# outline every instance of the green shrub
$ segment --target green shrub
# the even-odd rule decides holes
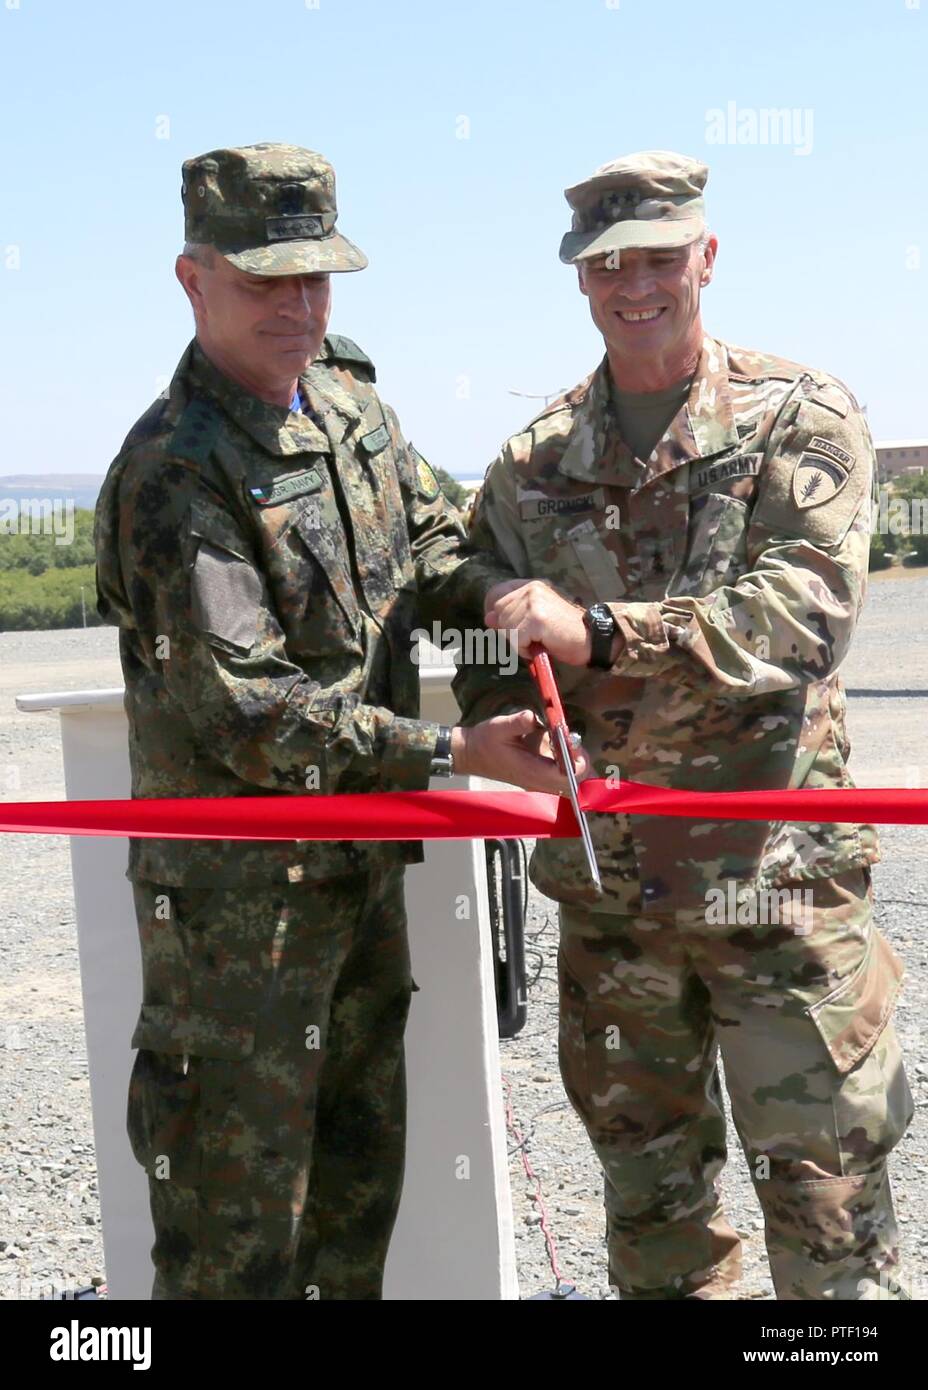
[[[869,562],[870,571],[884,569],[891,566],[894,556],[887,546],[885,537],[880,532],[876,532],[871,535]]]
[[[444,496],[456,507],[461,510],[466,509],[468,494],[467,490],[445,470],[435,465],[433,470],[440,483]]]
[[[0,631],[43,630],[78,627],[82,625],[81,588],[83,583],[87,627],[102,625],[95,609],[96,596],[94,564],[78,567],[53,567],[36,576],[23,569],[0,570]]]
[[[911,565],[928,565],[928,535],[911,535],[909,539],[910,553],[906,558],[907,563]]]
[[[93,528],[94,513],[86,509],[75,509],[73,514],[74,528],[73,539],[68,543],[62,543],[52,534],[13,533],[8,535],[0,528],[0,574],[13,570],[24,569],[37,575],[48,569],[65,569],[82,567],[94,563]],[[22,514],[16,522],[17,527],[39,525]]]

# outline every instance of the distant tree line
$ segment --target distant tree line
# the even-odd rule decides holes
[[[890,531],[876,530],[871,536],[869,569],[874,570],[887,568],[897,561],[910,566],[928,565],[928,531],[923,524],[923,517],[928,517],[928,472],[897,479],[891,489],[881,487],[882,499],[878,522],[889,521]],[[910,526],[896,527],[899,502],[907,504],[923,504],[910,507],[910,516],[916,523],[916,529]],[[887,494],[891,499],[888,509],[885,504]]]
[[[102,625],[96,611],[92,510],[74,509],[74,539],[68,544],[58,544],[52,534],[0,534],[0,631],[62,629],[82,626],[85,613],[87,627]],[[886,568],[899,559],[905,564],[928,565],[928,532],[886,534],[876,530],[871,537],[870,570]],[[928,514],[928,473],[897,480],[891,497],[909,502],[925,498],[925,510]],[[434,469],[449,500],[463,510],[467,500],[466,490],[443,470]],[[81,585],[84,591],[84,609],[82,613]]]
[[[56,543],[54,534],[5,533],[0,528],[0,631],[60,629],[78,627],[83,624],[81,590],[83,584],[87,627],[102,624],[95,610],[96,597],[94,567],[93,527],[94,513],[87,509],[75,509],[73,539],[67,544]],[[21,516],[18,525],[24,529],[33,523]]]
[[[94,513],[90,509],[73,510],[74,528],[73,539],[67,544],[58,543],[48,527],[39,534],[39,524],[24,514],[14,522],[0,522],[0,631],[49,630],[81,627],[102,625],[96,611],[93,532]],[[455,506],[463,507],[467,500],[466,490],[441,468],[435,468],[444,493]]]

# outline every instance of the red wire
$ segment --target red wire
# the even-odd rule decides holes
[[[542,1195],[541,1182],[531,1165],[527,1155],[525,1137],[516,1125],[512,1104],[512,1089],[510,1079],[504,1075],[502,1079],[506,1088],[506,1121],[507,1129],[513,1136],[519,1146],[523,1167],[527,1177],[535,1186],[535,1192],[531,1194],[532,1200],[537,1204],[541,1215],[540,1228],[545,1239],[548,1260],[558,1289],[562,1282],[562,1276],[558,1262],[556,1242],[548,1224],[548,1215]]]

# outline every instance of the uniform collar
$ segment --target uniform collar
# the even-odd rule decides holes
[[[608,357],[604,358],[586,383],[568,395],[566,405],[574,407],[570,436],[558,466],[561,473],[583,481],[631,483],[635,477],[635,466],[628,449],[622,442],[613,426]]]
[[[363,416],[363,407],[361,402],[346,391],[339,383],[334,373],[321,364],[314,362],[300,378],[300,380],[309,408],[320,422],[333,443],[340,443]]]
[[[559,463],[559,472],[586,482],[613,483],[638,487],[688,462],[720,453],[739,443],[728,380],[727,353],[722,343],[706,337],[688,396],[648,460],[638,463],[618,435],[612,411],[608,357],[604,358],[586,385],[570,403],[576,403],[570,439]]]
[[[288,456],[305,452],[330,452],[331,446],[326,433],[308,414],[292,412],[289,408],[268,403],[253,395],[228,377],[207,357],[198,341],[194,338],[188,349],[188,369],[191,382],[195,389],[204,390],[216,400],[230,417],[266,452],[279,456]]]

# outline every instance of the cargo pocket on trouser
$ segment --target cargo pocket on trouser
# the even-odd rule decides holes
[[[834,1093],[833,1103],[842,1171],[849,1175],[863,1172],[881,1163],[906,1132],[915,1109],[902,1062],[901,1052],[891,1016],[904,973],[904,966],[880,932],[873,925],[864,958],[857,970],[830,993],[807,1010],[825,1044],[831,1063],[841,1079]]]
[[[827,1050],[838,1173],[830,1173],[809,1162],[802,1165],[807,1177],[782,1178],[754,1183],[765,1212],[767,1250],[778,1299],[868,1300],[880,1296],[880,1288],[896,1289],[899,1269],[898,1233],[891,1197],[886,1157],[908,1128],[914,1110],[891,1017],[904,967],[874,925],[860,966],[832,992],[806,1009]]]
[[[130,1045],[139,1049],[130,1080],[127,1119],[128,1135],[134,1156],[151,1178],[170,1181],[183,1186],[195,1186],[204,1174],[204,1116],[216,1107],[210,1104],[210,1090],[220,1079],[216,1064],[233,1066],[251,1056],[254,1050],[255,1016],[212,1009],[143,1004]]]

